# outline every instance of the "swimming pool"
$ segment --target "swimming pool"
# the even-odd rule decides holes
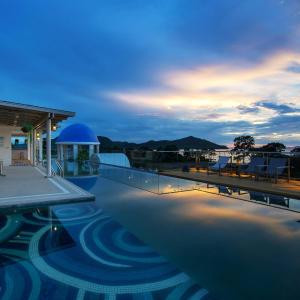
[[[34,208],[24,211],[3,212],[0,219],[1,299],[202,299],[294,299],[298,299],[300,291],[297,283],[300,269],[300,215],[296,212],[267,205],[258,202],[258,196],[267,199],[266,195],[257,195],[255,202],[244,201],[234,197],[227,197],[221,187],[221,195],[199,190],[159,195],[152,193],[97,176],[70,179],[95,194],[96,202]]]

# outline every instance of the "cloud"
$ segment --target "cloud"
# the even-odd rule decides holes
[[[300,63],[296,62],[291,63],[287,68],[287,71],[295,73],[300,73]]]
[[[276,126],[280,116],[285,115],[287,123],[298,118],[300,101],[299,97],[300,33],[299,21],[300,4],[298,0],[282,1],[190,0],[155,0],[151,1],[135,0],[130,1],[116,0],[110,1],[92,0],[88,3],[56,0],[45,2],[16,0],[18,1],[0,1],[0,36],[1,40],[0,55],[0,98],[39,105],[59,107],[77,111],[77,122],[83,122],[93,127],[98,134],[107,135],[115,139],[151,139],[180,137],[192,134],[222,143],[231,141],[232,134],[239,132],[250,133],[266,136],[269,132],[269,127]],[[290,124],[291,133],[296,134],[297,130]],[[284,132],[279,126],[276,132]]]
[[[161,80],[161,89],[147,89],[103,92],[105,96],[110,97],[133,107],[140,107],[147,110],[161,111],[161,113],[171,114],[178,118],[199,119],[215,114],[214,121],[221,121],[243,119],[253,123],[264,122],[273,117],[278,113],[294,112],[298,110],[285,103],[296,102],[299,98],[297,85],[300,79],[300,74],[296,75],[286,71],[286,67],[292,61],[300,61],[300,54],[292,53],[281,53],[270,57],[261,63],[242,67],[229,64],[218,64],[202,67],[196,67],[191,70],[185,70],[167,71],[157,75]],[[257,101],[262,98],[275,100]]]
[[[275,111],[279,113],[285,114],[290,113],[300,112],[300,109],[295,107],[295,105],[293,106],[285,104],[280,104],[272,102],[268,102],[261,101],[263,102],[258,102],[256,103],[257,107],[262,107],[270,109]]]
[[[255,106],[250,106],[240,105],[236,107],[238,108],[237,109],[242,113],[257,113],[259,110],[259,108]]]

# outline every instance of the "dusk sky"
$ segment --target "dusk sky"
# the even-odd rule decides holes
[[[173,139],[192,135],[222,144],[230,144],[235,136],[245,134],[253,135],[258,144],[280,140],[287,145],[300,145],[300,0],[108,0],[80,1],[70,0],[26,1],[0,0],[0,99],[76,111],[77,117],[63,125],[80,122],[86,123],[94,129],[97,134],[107,136],[115,140],[144,141],[150,139]]]

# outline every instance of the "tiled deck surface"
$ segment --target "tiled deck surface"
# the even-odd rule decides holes
[[[232,187],[237,187],[248,190],[252,190],[262,192],[274,194],[284,195],[288,197],[293,197],[300,198],[300,181],[292,180],[289,183],[285,180],[279,180],[277,184],[276,183],[263,180],[255,181],[257,180],[246,178],[241,178],[225,175],[220,176],[217,174],[213,174],[207,175],[206,171],[198,171],[191,169],[191,172],[183,172],[180,170],[171,170],[160,172],[160,174],[174,177],[179,178],[208,183],[214,184],[218,184],[227,186]]]
[[[45,178],[45,174],[42,169],[30,166],[12,166],[4,168],[4,172],[5,176],[0,176],[0,207],[21,206],[25,206],[29,205],[59,203],[64,202],[77,201],[94,200],[94,196],[66,180],[58,176],[51,178]]]

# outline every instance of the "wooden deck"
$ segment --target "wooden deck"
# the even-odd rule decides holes
[[[213,174],[207,175],[206,171],[202,170],[198,171],[195,169],[191,169],[190,172],[183,172],[180,170],[169,170],[161,172],[159,174],[177,178],[186,179],[195,181],[208,183],[222,185],[230,187],[238,187],[242,189],[249,190],[257,191],[266,193],[282,195],[289,197],[300,198],[300,181],[292,180],[291,179],[289,183],[285,180],[280,180],[276,183],[264,180],[257,181],[248,177],[244,177],[240,178],[237,176],[230,176],[227,174],[220,176],[217,174]]]
[[[53,205],[67,202],[86,201],[90,201],[95,199],[95,196],[85,191],[68,181],[60,177],[46,178],[43,170],[39,168],[30,166],[11,166],[3,169],[5,176],[0,176],[0,208],[18,206],[22,207],[25,206],[38,205],[53,204]]]

